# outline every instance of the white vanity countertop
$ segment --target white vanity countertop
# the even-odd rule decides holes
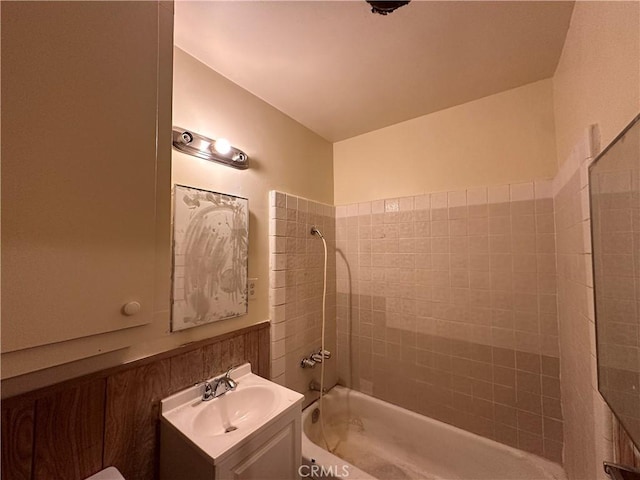
[[[293,409],[301,410],[303,395],[251,373],[251,366],[247,363],[233,370],[230,377],[237,382],[237,388],[209,401],[202,401],[204,384],[200,384],[168,397],[161,402],[162,422],[172,427],[210,458],[214,465],[223,460],[230,451],[273,424],[285,413]]]

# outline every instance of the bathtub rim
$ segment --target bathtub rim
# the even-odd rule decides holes
[[[463,429],[412,411],[350,388],[339,385],[335,385],[325,396],[335,391],[336,396],[355,397],[409,416],[415,419],[453,430],[464,437],[473,441],[477,441],[508,453],[520,458],[525,459],[536,465],[550,477],[543,480],[566,480],[567,477],[562,465],[529,452],[512,447]],[[307,435],[304,424],[314,408],[319,407],[319,398],[303,409],[302,415],[302,452],[303,462],[314,458],[319,465],[346,465],[350,467],[350,478],[372,480],[380,480],[312,442]]]

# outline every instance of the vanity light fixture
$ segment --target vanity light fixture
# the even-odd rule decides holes
[[[221,138],[214,140],[180,127],[174,126],[172,133],[172,143],[175,149],[182,152],[202,159],[219,163],[238,169],[247,169],[249,159],[246,153],[232,146],[227,139]]]
[[[214,143],[214,149],[219,153],[224,155],[228,154],[231,150],[231,145],[229,141],[227,139],[223,138],[218,138]]]

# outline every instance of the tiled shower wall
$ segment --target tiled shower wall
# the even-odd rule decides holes
[[[564,414],[567,425],[566,432],[565,468],[570,478],[596,478],[597,467],[595,444],[596,434],[594,401],[597,394],[597,382],[595,376],[595,332],[593,306],[593,286],[590,262],[588,210],[583,208],[586,183],[581,185],[580,172],[576,171],[565,185],[560,189],[555,198],[557,232],[560,339],[562,348],[562,383]]]
[[[336,207],[336,233],[338,381],[374,396],[499,441],[561,462],[563,435],[560,399],[554,211],[550,182],[540,182],[375,201]]]
[[[271,326],[271,375],[273,380],[306,395],[306,403],[310,403],[317,394],[308,392],[311,380],[320,381],[320,364],[311,369],[301,369],[300,364],[301,359],[320,349],[321,343],[324,252],[321,238],[310,233],[312,226],[316,226],[323,234],[327,242],[327,283],[325,348],[335,354],[336,340],[335,207],[276,191],[271,191],[269,204],[270,228],[270,289],[269,294]],[[335,358],[325,361],[325,381],[329,387],[336,383],[336,362]]]
[[[556,208],[559,322],[560,328],[559,337],[562,354],[561,372],[563,413],[565,418],[565,437],[564,466],[569,478],[607,478],[600,463],[601,459],[615,459],[613,449],[612,415],[598,391],[596,356],[594,291],[591,247],[588,167],[598,150],[598,138],[596,127],[589,129],[577,144],[554,180],[554,200]]]

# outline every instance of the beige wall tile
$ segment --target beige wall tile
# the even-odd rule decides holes
[[[382,398],[513,445],[521,444],[544,455],[556,455],[563,439],[554,435],[545,451],[544,420],[555,419],[554,403],[547,404],[548,416],[544,417],[542,397],[558,401],[559,375],[556,359],[541,353],[558,354],[555,259],[553,202],[541,189],[541,200],[534,202],[536,187],[532,183],[520,186],[477,189],[371,202],[370,207],[358,205],[358,216],[336,219],[336,243],[347,247],[345,253],[336,255],[339,332],[347,342],[347,316],[351,334],[358,341],[342,347],[356,355],[351,363],[339,359],[338,372],[351,372],[352,384]],[[393,368],[413,371],[411,377],[398,382],[397,388],[388,388],[386,372]]]

